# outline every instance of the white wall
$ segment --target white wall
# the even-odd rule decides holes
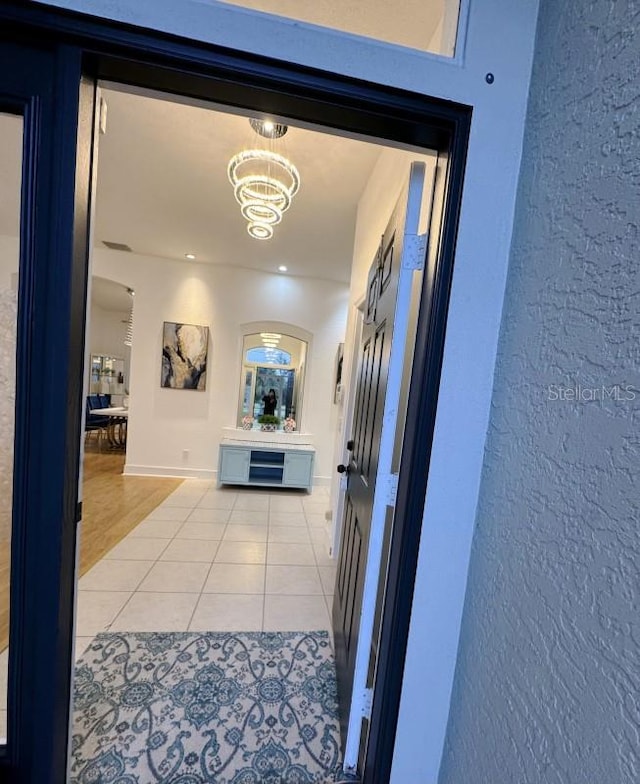
[[[127,328],[128,312],[106,310],[93,302],[91,308],[88,340],[91,354],[98,354],[125,359],[129,349],[124,343]]]
[[[407,781],[435,784],[438,775],[448,716],[491,399],[493,375],[508,261],[539,0],[488,0],[464,2],[455,59],[450,59],[257,14],[200,0],[139,0],[133,4],[114,0],[48,0],[56,5],[235,49],[453,101],[473,106],[473,115],[437,415],[419,557],[391,784]]]
[[[344,339],[348,296],[347,286],[338,283],[283,275],[272,275],[244,269],[168,260],[96,248],[93,258],[93,274],[125,284],[135,290],[134,322],[130,388],[130,414],[126,469],[130,473],[151,473],[206,476],[217,469],[218,445],[222,428],[236,426],[242,347],[241,324],[259,320],[283,321],[296,325],[313,334],[307,363],[302,428],[313,435],[316,449],[315,481],[328,482],[331,472],[336,413],[331,393],[336,345]],[[206,391],[161,389],[159,385],[163,320],[209,325],[211,338]]]

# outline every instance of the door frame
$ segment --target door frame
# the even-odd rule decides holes
[[[3,74],[0,102],[2,109],[23,116],[15,413],[14,462],[10,573],[9,670],[7,689],[7,744],[0,749],[0,781],[47,781],[50,771],[61,771],[61,782],[66,768],[73,620],[76,526],[80,513],[77,495],[82,407],[88,219],[81,206],[90,199],[87,178],[91,168],[91,147],[82,158],[75,153],[79,119],[93,104],[93,85],[81,79],[81,60],[78,50],[66,45],[37,47],[24,27],[10,38],[8,28],[0,24]]]
[[[434,149],[447,156],[443,225],[433,250],[437,255],[434,277],[425,276],[417,332],[403,453],[403,480],[398,489],[396,513],[402,524],[392,547],[378,668],[379,679],[374,696],[364,782],[388,782],[394,748],[421,527],[442,360],[447,313],[471,119],[471,107],[402,90],[156,32],[60,10],[29,5],[12,0],[0,7],[0,24],[3,36],[63,52],[71,65],[80,63],[84,81],[81,87],[77,149],[71,140],[64,148],[76,156],[76,183],[54,197],[54,207],[74,223],[74,267],[68,266],[74,288],[70,305],[75,323],[85,323],[87,262],[78,259],[87,250],[91,191],[89,187],[95,84],[101,79],[213,102],[228,108],[239,107],[281,115],[334,130],[373,137],[403,146]],[[57,647],[60,667],[70,669],[74,589],[73,576],[60,569],[59,617],[67,628],[62,630],[65,643]],[[14,717],[16,742],[35,753],[43,739],[35,736],[29,725],[32,716],[24,710]],[[80,444],[81,405],[66,419],[65,442]],[[83,332],[68,344],[68,367],[81,367],[84,357]],[[78,91],[78,69],[70,66],[59,75],[61,95]],[[69,711],[68,698],[48,683],[46,697],[57,704],[59,716]],[[48,728],[59,755],[68,741],[59,728]],[[65,539],[65,564],[73,563],[75,540]],[[20,699],[15,668],[10,673],[10,693]],[[49,780],[63,782],[66,772],[55,769]],[[38,650],[22,651],[23,659],[39,656]],[[69,479],[63,489],[68,495],[77,489]],[[78,455],[71,456],[69,465],[78,463]]]

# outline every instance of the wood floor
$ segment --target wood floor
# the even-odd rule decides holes
[[[123,476],[124,453],[105,451],[101,452],[88,450],[85,454],[83,485],[83,521],[80,529],[79,576],[84,574],[183,482],[179,479]],[[7,646],[9,629],[9,543],[0,540],[0,652]]]
[[[83,575],[182,483],[181,479],[123,476],[124,454],[116,452],[87,452],[85,456],[83,486],[83,520],[81,528],[79,563],[79,576]]]

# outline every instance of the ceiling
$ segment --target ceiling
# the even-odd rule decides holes
[[[247,116],[226,113],[210,105],[193,105],[181,99],[130,92],[104,85],[103,92],[107,107],[106,134],[100,134],[94,244],[102,248],[104,241],[125,244],[136,253],[186,262],[185,253],[195,254],[197,263],[232,265],[275,273],[279,265],[286,265],[289,274],[322,278],[347,283],[350,276],[357,205],[383,147],[369,141],[326,134],[313,129],[290,126],[278,149],[299,168],[301,188],[269,241],[251,239],[227,177],[227,163],[235,153],[261,140],[250,127]],[[0,234],[15,236],[18,232],[21,131],[21,119],[0,113]],[[94,291],[107,309],[127,310],[127,293],[119,292],[120,304],[113,304],[114,292],[103,292],[99,283]]]
[[[382,148],[375,144],[290,126],[277,150],[290,159],[300,171],[301,187],[270,240],[261,241],[250,238],[227,176],[227,162],[236,153],[260,139],[250,127],[247,117],[222,113],[209,106],[195,106],[166,99],[105,89],[103,93],[108,107],[106,134],[100,136],[95,237],[97,246],[106,241],[127,244],[134,252],[184,261],[186,252],[195,254],[198,262],[236,265],[276,273],[278,265],[286,265],[290,274],[319,277],[344,282],[349,281],[357,204]]]
[[[186,252],[195,254],[199,263],[235,265],[272,272],[284,263],[290,274],[323,278],[343,282],[349,281],[357,204],[382,148],[377,144],[291,127],[282,140],[282,152],[296,164],[301,176],[301,187],[270,240],[260,241],[250,238],[226,174],[229,157],[258,140],[245,117],[223,113],[210,107],[196,106],[162,98],[103,89],[108,109],[106,134],[100,136],[94,243],[101,248],[104,240],[124,244],[137,253],[184,261]],[[0,113],[0,234],[16,236],[18,232],[22,121],[16,117]]]
[[[97,276],[93,276],[91,286],[91,295],[92,303],[108,311],[128,312],[132,305],[132,298],[127,287],[113,281]]]

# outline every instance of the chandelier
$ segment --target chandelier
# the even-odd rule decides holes
[[[293,198],[300,186],[300,178],[297,168],[284,156],[271,149],[257,147],[252,149],[245,149],[231,158],[228,165],[228,177],[234,189],[235,198],[240,205],[242,215],[248,222],[247,230],[250,236],[256,239],[265,240],[273,236],[274,226],[281,222],[283,214],[290,206]],[[279,139],[287,132],[288,126],[265,120],[251,119],[250,124],[257,134],[272,141]]]

